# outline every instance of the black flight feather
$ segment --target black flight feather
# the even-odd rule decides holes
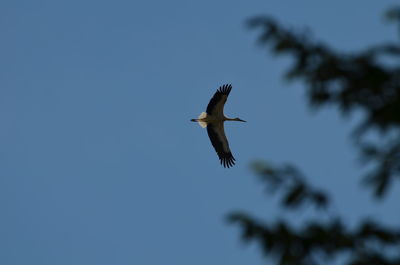
[[[232,88],[232,85],[230,84],[226,84],[224,85],[219,87],[219,88],[215,94],[214,94],[209,103],[206,110],[207,114],[208,114],[212,115],[215,107],[221,100],[224,100],[223,104],[224,104]]]
[[[211,122],[211,124],[208,124],[207,129],[208,134],[212,144],[220,160],[221,165],[228,168],[233,166],[235,163],[235,159],[230,151],[228,152],[227,153],[224,149],[223,143],[224,139],[229,150],[229,148],[228,143],[226,139],[221,138],[221,136],[214,130],[214,126]]]

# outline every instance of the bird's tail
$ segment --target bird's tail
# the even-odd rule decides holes
[[[199,115],[198,120],[203,119],[207,117],[207,113],[205,112],[203,112]],[[202,128],[206,128],[207,127],[207,123],[202,121],[198,121],[199,124]]]
[[[200,121],[200,120],[205,118],[207,115],[207,113],[206,112],[202,112],[199,116],[198,119],[191,119],[192,122],[198,122],[201,127],[203,128],[207,127],[207,123],[203,121]]]

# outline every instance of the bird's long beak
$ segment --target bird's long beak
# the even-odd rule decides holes
[[[240,119],[238,119],[238,121],[244,122],[248,122],[247,121]]]

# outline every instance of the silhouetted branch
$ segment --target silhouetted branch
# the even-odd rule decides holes
[[[295,167],[291,165],[287,165],[280,167],[275,167],[265,162],[253,162],[253,168],[260,177],[262,181],[266,183],[268,191],[282,191],[283,195],[281,201],[282,206],[290,208],[298,208],[308,203],[313,204],[318,208],[322,208],[325,209],[329,204],[329,197],[326,192],[313,188],[307,183],[304,175]]]
[[[295,60],[285,75],[288,78],[302,81],[306,86],[310,105],[318,109],[328,105],[336,106],[342,114],[349,114],[358,109],[365,113],[364,119],[357,127],[353,135],[365,163],[374,167],[364,178],[364,182],[373,189],[376,198],[383,198],[386,192],[396,178],[400,181],[400,60],[400,43],[384,43],[370,47],[360,52],[348,53],[337,52],[327,45],[310,40],[309,35],[286,29],[269,17],[257,17],[249,21],[249,25],[261,30],[259,41],[262,45],[266,45],[273,53],[290,55]],[[242,212],[233,212],[228,217],[229,222],[240,225],[242,237],[245,242],[255,242],[262,247],[263,253],[281,265],[301,265],[336,264],[337,259],[348,265],[400,265],[400,229],[393,229],[364,217],[353,229],[348,227],[337,217],[328,219],[315,217],[308,223],[296,223],[295,228],[290,225],[294,223],[281,220],[273,223],[261,222]],[[296,168],[290,165],[273,166],[264,162],[256,162],[253,167],[269,191],[279,192],[281,196],[281,206],[287,209],[297,209],[306,205],[312,205],[318,208],[329,208],[330,200],[325,192],[307,183],[304,175]],[[387,12],[386,16],[400,26],[400,7]],[[368,130],[376,133],[374,143],[364,141]]]
[[[395,44],[385,45],[354,54],[337,53],[324,44],[312,42],[303,34],[295,33],[283,27],[269,18],[257,17],[248,23],[253,27],[261,28],[261,34],[259,39],[261,43],[270,45],[273,51],[278,54],[282,53],[293,55],[294,62],[292,66],[287,72],[287,77],[293,79],[300,79],[307,84],[310,102],[315,108],[327,104],[338,105],[344,114],[356,108],[360,108],[368,113],[365,122],[369,126],[385,130],[394,126],[398,128],[400,124],[400,64],[395,67],[385,66],[377,62],[376,57],[381,53],[391,52],[396,53],[400,50],[400,46]]]
[[[269,17],[257,17],[248,21],[250,26],[261,30],[259,40],[260,44],[268,46],[274,53],[290,55],[295,61],[286,73],[286,78],[300,80],[305,83],[310,106],[317,108],[330,105],[337,106],[341,113],[348,114],[357,109],[363,110],[366,116],[356,129],[354,135],[360,144],[362,136],[370,129],[376,129],[383,134],[392,130],[400,131],[400,62],[385,65],[381,57],[388,56],[398,57],[400,53],[400,45],[396,43],[386,43],[374,46],[360,52],[348,53],[338,52],[324,44],[313,41],[305,34],[297,33],[282,26]],[[386,191],[387,184],[400,175],[399,168],[398,150],[397,146],[386,146],[386,150],[380,150],[380,154],[388,154],[375,161],[381,163],[376,171],[372,172],[368,178],[371,185],[378,197],[382,197]],[[391,16],[400,23],[400,9],[393,9]]]
[[[272,224],[261,223],[254,219],[243,213],[234,213],[228,216],[228,221],[232,223],[239,224],[242,230],[242,239],[248,242],[255,241],[259,243],[262,247],[264,254],[274,257],[280,265],[317,264],[323,264],[330,263],[333,257],[349,253],[353,253],[346,264],[379,264],[398,265],[400,256],[393,257],[382,251],[382,249],[393,248],[397,254],[400,253],[400,231],[384,228],[371,221],[367,220],[351,231],[345,227],[339,219],[335,219],[328,223],[311,222],[298,229],[294,229],[284,221],[279,221]],[[377,261],[382,263],[373,263]]]
[[[362,154],[365,161],[370,162],[375,162],[376,166],[370,173],[368,173],[365,179],[365,183],[370,186],[374,189],[374,193],[376,197],[382,197],[389,185],[392,179],[391,176],[395,176],[400,178],[400,136],[394,139],[387,144],[383,146],[374,145],[370,144],[363,144],[362,149]]]

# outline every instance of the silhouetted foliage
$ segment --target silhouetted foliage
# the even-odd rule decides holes
[[[357,109],[363,110],[365,114],[365,119],[356,129],[355,134],[361,150],[365,153],[365,146],[379,150],[380,157],[370,157],[380,164],[373,173],[368,176],[376,195],[379,197],[384,195],[389,182],[396,177],[400,180],[400,149],[398,145],[391,144],[384,149],[380,148],[383,143],[365,143],[361,137],[370,129],[377,129],[384,136],[394,131],[393,142],[400,142],[400,63],[393,65],[385,64],[381,62],[385,56],[391,56],[400,60],[400,45],[396,43],[386,43],[368,48],[361,52],[349,54],[337,52],[324,44],[311,41],[306,35],[294,32],[286,29],[269,17],[258,17],[250,20],[249,25],[256,28],[261,28],[262,32],[259,40],[261,45],[268,45],[275,53],[292,55],[294,62],[286,74],[287,78],[300,80],[305,83],[310,105],[315,108],[330,105],[338,107],[343,114],[348,114]],[[400,9],[390,9],[387,16],[400,23]]]
[[[384,43],[370,47],[358,52],[346,53],[336,51],[327,45],[314,41],[307,35],[287,29],[269,17],[257,17],[249,21],[249,26],[261,30],[259,42],[275,53],[289,55],[294,61],[285,76],[290,79],[302,81],[305,86],[310,106],[317,109],[327,106],[334,106],[343,114],[347,115],[357,110],[362,110],[366,117],[354,130],[353,136],[363,162],[373,166],[363,179],[364,183],[373,190],[374,198],[382,199],[387,194],[388,188],[400,179],[400,43]],[[302,264],[330,264],[339,257],[347,265],[382,264],[400,264],[400,228],[390,228],[367,218],[362,219],[354,228],[348,229],[339,214],[334,214],[328,219],[317,216],[309,222],[297,224],[295,228],[283,220],[275,222],[262,222],[243,212],[235,212],[228,215],[228,221],[241,227],[243,240],[257,242],[262,248],[264,254],[281,265]],[[308,205],[314,205],[317,211],[330,210],[332,202],[326,192],[309,184],[303,174],[293,165],[273,166],[265,162],[256,162],[253,166],[268,190],[282,193],[280,202],[284,209],[291,210]],[[398,23],[400,30],[400,8],[392,8],[385,14],[389,21]],[[367,131],[375,133],[375,141],[366,140]],[[386,59],[395,59],[394,63]]]
[[[392,257],[387,257],[382,253],[382,249],[389,247],[398,247],[400,240],[400,231],[394,231],[381,227],[377,224],[368,220],[361,224],[353,231],[348,231],[339,219],[335,219],[328,223],[310,222],[300,229],[294,229],[284,221],[279,221],[273,224],[260,223],[246,214],[240,213],[236,213],[229,216],[229,220],[242,226],[242,238],[247,241],[254,240],[258,242],[266,255],[270,255],[276,259],[279,264],[325,264],[332,260],[335,255],[352,253],[347,264],[400,264],[400,251]]]
[[[307,203],[313,204],[318,208],[326,208],[329,203],[329,198],[326,192],[312,188],[306,183],[304,175],[295,167],[291,165],[285,165],[281,167],[275,167],[264,162],[255,162],[253,165],[254,169],[259,173],[261,180],[267,184],[267,189],[268,193],[275,192],[282,190],[283,193],[281,201],[281,206],[289,208],[298,208]]]
[[[293,228],[290,224],[283,220],[273,223],[263,223],[243,212],[234,212],[227,217],[230,222],[240,225],[242,230],[242,239],[246,241],[255,240],[261,247],[265,255],[270,256],[280,264],[327,264],[335,257],[342,255],[350,255],[346,264],[352,265],[357,264],[388,264],[392,265],[400,264],[400,228],[396,229],[388,228],[370,219],[362,220],[360,224],[351,230],[344,225],[339,216],[333,216],[329,222],[326,218],[316,219],[306,223],[299,228]],[[282,192],[281,205],[286,209],[293,210],[309,204],[315,205],[317,210],[327,210],[331,204],[326,193],[322,190],[310,187],[305,180],[305,176],[292,166],[273,167],[264,162],[256,162],[253,167],[267,187],[268,191]],[[397,254],[389,255],[384,250],[391,250]]]

